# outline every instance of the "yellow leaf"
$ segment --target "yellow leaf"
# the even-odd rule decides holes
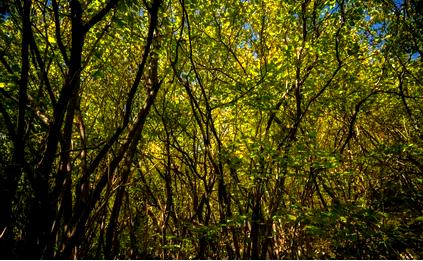
[[[288,215],[288,219],[292,221],[296,221],[297,217],[293,215],[289,214]]]
[[[56,43],[56,39],[53,37],[52,36],[48,36],[48,42],[51,43]]]

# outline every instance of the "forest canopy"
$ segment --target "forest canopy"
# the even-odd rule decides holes
[[[423,27],[422,0],[283,0],[15,0],[0,2],[0,254],[1,258],[66,259],[410,259],[423,259]]]

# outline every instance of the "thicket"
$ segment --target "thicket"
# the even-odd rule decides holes
[[[423,259],[423,86],[422,81],[423,19],[421,1],[307,0],[300,1],[252,0],[226,0],[206,1],[184,0],[18,0],[0,2],[0,254],[1,258],[73,258],[258,259]]]

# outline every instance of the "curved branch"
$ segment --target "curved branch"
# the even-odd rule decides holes
[[[60,20],[58,9],[58,5],[56,0],[52,0],[53,11],[54,13],[55,33],[55,34],[59,49],[60,50],[64,60],[67,66],[69,64],[69,60],[67,55],[66,50],[61,37]]]
[[[83,27],[84,32],[88,32],[92,27],[103,19],[111,9],[115,7],[119,1],[120,0],[109,0],[109,1],[103,9],[102,9],[86,23]]]

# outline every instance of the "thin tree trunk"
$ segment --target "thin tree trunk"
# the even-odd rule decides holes
[[[25,0],[23,3],[23,25],[21,54],[22,62],[19,86],[19,109],[18,114],[17,129],[14,136],[14,146],[12,164],[10,164],[6,170],[5,176],[5,180],[1,180],[0,191],[0,235],[0,251],[4,258],[14,258],[16,253],[13,252],[14,246],[14,235],[12,229],[12,202],[15,196],[18,181],[22,174],[23,166],[25,163],[25,135],[26,123],[25,118],[27,102],[28,102],[27,94],[29,74],[29,49],[31,30],[30,14],[31,8],[31,0]],[[6,121],[10,121],[8,125],[12,128],[10,119],[4,110],[3,116],[7,116]]]

